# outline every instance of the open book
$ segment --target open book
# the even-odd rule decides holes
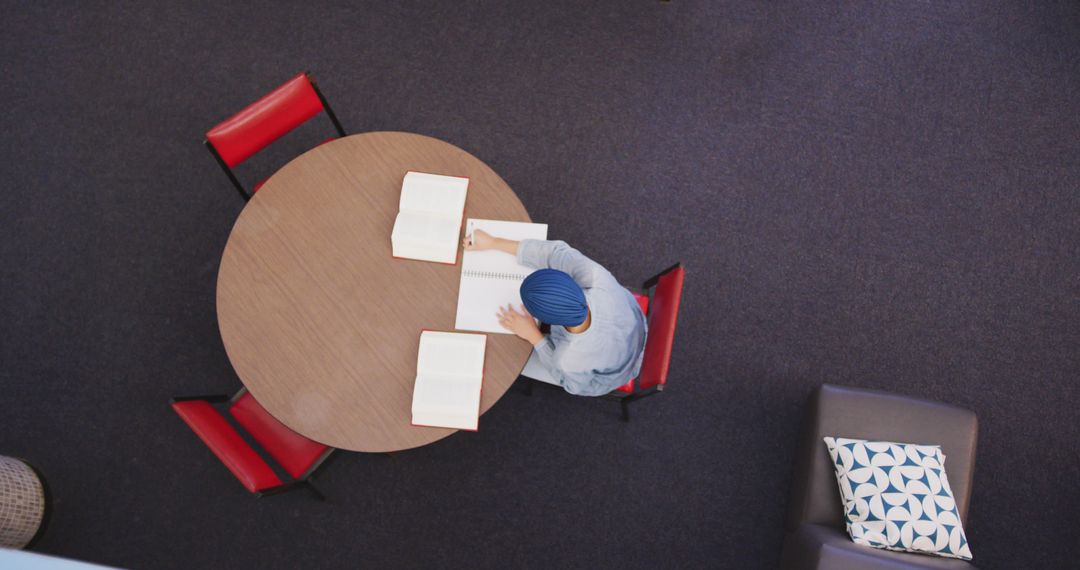
[[[412,404],[412,424],[419,426],[442,427],[477,431],[487,335],[433,331],[422,331],[420,338],[417,368]]]
[[[406,173],[402,187],[398,213],[392,232],[392,248],[394,257],[399,257],[452,264],[456,262],[460,230],[469,182],[468,178],[438,175],[410,171]]]
[[[521,304],[520,291],[521,283],[533,270],[517,263],[515,257],[505,252],[494,250],[464,251],[455,325],[456,329],[508,334],[512,334],[500,325],[496,316],[499,308],[511,304],[517,310]],[[467,220],[466,235],[470,235],[477,228],[497,237],[519,241],[525,239],[547,239],[547,224],[540,224],[474,219]]]

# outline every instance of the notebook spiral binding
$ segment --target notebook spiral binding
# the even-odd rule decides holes
[[[467,270],[462,272],[464,276],[487,279],[515,280],[519,281],[524,279],[525,275],[514,273],[496,272],[486,271]]]

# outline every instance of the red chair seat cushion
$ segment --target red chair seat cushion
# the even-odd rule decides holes
[[[291,430],[268,413],[255,399],[250,393],[246,392],[230,406],[229,411],[238,423],[295,479],[299,479],[331,448],[327,446],[311,440]]]
[[[172,408],[233,474],[250,492],[256,492],[281,485],[282,481],[272,470],[270,466],[245,442],[239,434],[214,407],[204,400],[192,400],[172,403]]]
[[[636,379],[631,379],[630,381],[623,385],[615,389],[615,391],[627,394],[632,394],[634,390],[634,383]]]

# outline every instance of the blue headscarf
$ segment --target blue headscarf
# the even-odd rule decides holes
[[[520,295],[527,310],[534,317],[545,323],[566,326],[577,326],[584,322],[588,314],[588,308],[583,290],[567,273],[552,269],[541,269],[534,272],[524,279],[520,288]]]

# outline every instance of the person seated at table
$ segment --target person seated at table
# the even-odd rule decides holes
[[[646,321],[633,295],[616,280],[610,272],[562,241],[530,240],[516,241],[494,237],[480,229],[463,239],[464,248],[470,250],[499,250],[516,256],[518,263],[537,270],[523,280],[519,293],[525,306],[519,308],[508,306],[500,309],[498,315],[501,325],[534,346],[534,350],[521,374],[527,377],[563,387],[568,393],[585,396],[598,396],[606,394],[636,377],[640,371],[647,330]],[[550,334],[544,335],[533,318],[550,325]]]

